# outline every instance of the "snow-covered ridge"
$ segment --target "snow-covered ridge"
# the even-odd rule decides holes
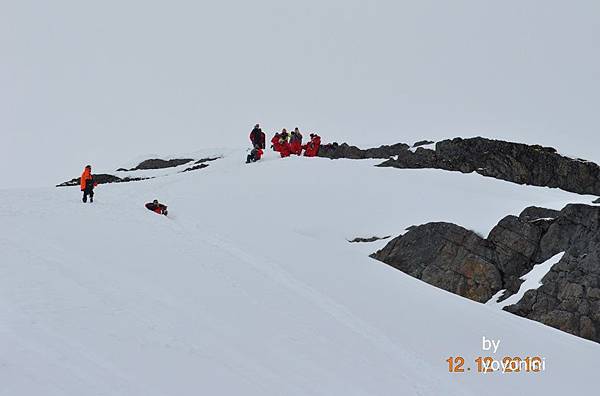
[[[433,170],[397,170],[374,167],[378,160],[353,161],[295,157],[282,159],[269,152],[261,162],[245,165],[245,150],[233,150],[201,171],[171,174],[142,182],[98,186],[94,204],[82,204],[77,189],[44,189],[33,191],[0,191],[0,243],[3,259],[0,269],[0,382],[5,395],[151,395],[204,393],[230,395],[434,395],[505,394],[515,389],[531,394],[567,392],[575,386],[583,392],[594,392],[587,380],[593,376],[600,346],[437,289],[367,257],[365,245],[346,242],[358,235],[394,235],[411,225],[441,220],[452,221],[485,233],[504,215],[532,204],[560,209],[566,203],[590,198],[553,189],[520,186],[481,176]],[[446,359],[461,354],[473,368],[475,357],[482,355],[481,336],[503,339],[500,356],[542,355],[549,366],[544,373],[511,375],[449,374]],[[170,217],[157,216],[142,205],[154,197],[169,205]]]

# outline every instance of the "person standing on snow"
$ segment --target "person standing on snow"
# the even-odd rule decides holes
[[[263,154],[263,150],[262,149],[259,145],[255,145],[254,149],[253,149],[247,157],[247,159],[246,163],[256,162],[256,161],[260,160]]]
[[[80,188],[83,193],[82,201],[85,203],[87,202],[88,195],[90,199],[90,203],[92,203],[94,194],[93,190],[97,183],[95,182],[91,173],[91,165],[87,165],[84,169],[80,179]]]
[[[260,124],[256,124],[251,132],[249,136],[253,147],[254,147],[259,144],[259,147],[264,149],[265,143],[265,135],[262,131],[259,125]]]

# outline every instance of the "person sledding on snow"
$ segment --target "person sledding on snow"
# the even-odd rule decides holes
[[[93,176],[91,172],[91,165],[87,165],[84,170],[81,176],[80,183],[80,188],[83,193],[82,201],[86,204],[89,195],[90,203],[93,203],[93,198],[94,194],[93,189],[97,184],[94,180]]]
[[[259,124],[256,124],[250,134],[250,139],[253,147],[257,146],[258,144],[259,148],[264,149],[266,144],[265,141],[266,137],[265,134],[260,127]]]
[[[257,144],[256,144],[254,148],[247,157],[247,159],[246,163],[256,162],[256,161],[260,160],[263,154],[263,151],[261,147]]]
[[[159,203],[159,202],[156,198],[154,201],[150,203],[146,203],[145,206],[147,209],[152,211],[158,214],[161,214],[166,216],[168,213],[167,206],[163,204]]]
[[[310,136],[311,140],[304,146],[303,147],[305,151],[303,156],[312,157],[317,156],[321,142],[321,137],[316,134],[311,133]]]
[[[290,150],[291,154],[300,155],[301,155],[302,149],[302,135],[299,130],[300,129],[296,127],[294,131],[291,132],[290,139]]]

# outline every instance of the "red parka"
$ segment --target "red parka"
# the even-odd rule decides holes
[[[320,147],[321,140],[320,136],[316,135],[312,136],[311,140],[305,147],[305,151],[304,155],[308,157],[313,157],[317,155]]]
[[[275,135],[271,140],[271,141],[273,148],[274,151],[280,151],[280,146],[281,148],[280,141],[280,136],[279,134],[275,134]]]
[[[279,151],[282,158],[290,156],[291,152],[290,145],[287,141],[283,141],[279,143]]]

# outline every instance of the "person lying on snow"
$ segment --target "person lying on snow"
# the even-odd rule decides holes
[[[304,146],[303,147],[305,151],[304,155],[308,157],[312,157],[317,156],[321,142],[321,137],[316,134],[311,133],[310,136],[311,140]]]
[[[256,124],[250,134],[250,138],[253,147],[257,145],[260,147],[258,148],[264,149],[265,147],[265,138],[266,138],[265,134],[260,127],[259,124]]]
[[[90,199],[90,203],[92,203],[94,194],[93,189],[98,185],[94,180],[93,176],[91,172],[91,165],[87,165],[84,169],[80,179],[80,188],[83,193],[82,201],[85,203],[87,202],[88,195]]]
[[[161,214],[166,216],[168,214],[167,207],[166,205],[162,204],[156,199],[154,201],[150,203],[146,203],[145,206],[147,209],[152,211],[158,214]]]
[[[257,144],[256,144],[254,148],[247,157],[247,159],[246,163],[256,162],[256,161],[260,160],[263,154],[263,151],[261,147]]]
[[[302,135],[299,130],[300,129],[296,127],[294,131],[291,132],[290,139],[290,150],[291,154],[300,155],[301,155],[302,149]]]

